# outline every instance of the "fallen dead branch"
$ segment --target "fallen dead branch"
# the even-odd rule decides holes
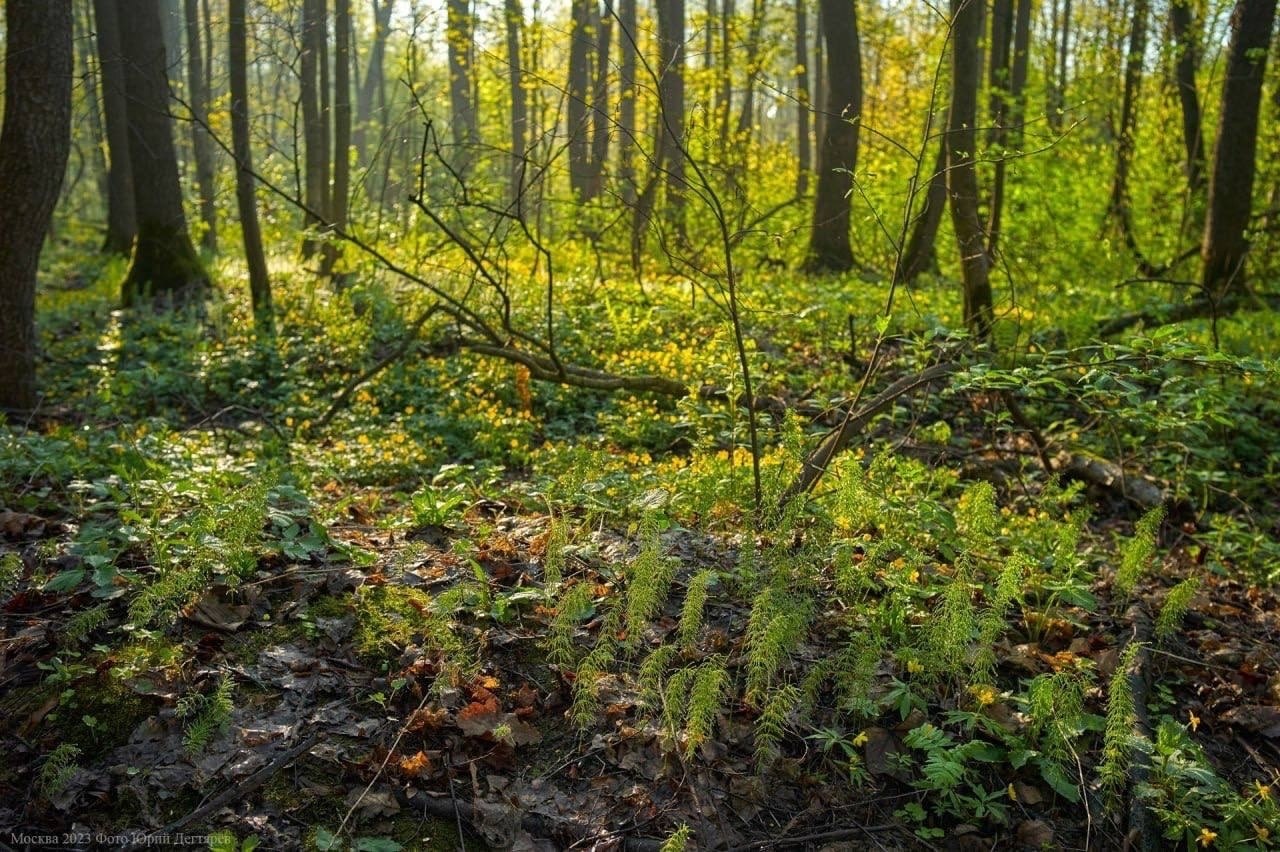
[[[1112,337],[1139,324],[1149,329],[1196,319],[1219,318],[1244,310],[1280,310],[1280,294],[1250,294],[1230,296],[1224,299],[1198,298],[1180,305],[1173,305],[1150,311],[1130,313],[1109,319],[1098,326],[1095,333],[1100,338]]]
[[[1055,470],[1068,478],[1077,479],[1116,495],[1144,510],[1165,504],[1167,497],[1165,490],[1154,480],[1142,474],[1127,471],[1117,463],[1083,452],[1063,452],[1058,455],[1053,464]]]

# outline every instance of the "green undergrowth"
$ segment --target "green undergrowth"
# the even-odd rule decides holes
[[[324,423],[345,383],[396,343],[419,296],[367,271],[338,293],[291,272],[277,278],[279,338],[255,340],[242,298],[220,298],[199,315],[114,312],[119,265],[107,265],[86,289],[50,295],[42,307],[44,390],[56,407],[36,425],[0,424],[0,502],[53,523],[29,549],[0,556],[0,587],[57,609],[60,646],[43,660],[29,705],[55,698],[41,737],[49,792],[67,781],[68,768],[94,761],[164,703],[173,703],[192,754],[209,747],[247,687],[225,673],[195,680],[179,617],[211,590],[233,602],[290,571],[304,577],[352,567],[369,578],[357,590],[315,593],[283,623],[258,624],[225,643],[225,662],[248,666],[271,644],[321,641],[321,621],[349,619],[359,661],[389,677],[411,648],[457,683],[484,667],[488,629],[536,629],[537,644],[522,650],[570,683],[567,718],[586,732],[608,711],[602,686],[634,696],[629,722],[651,731],[673,762],[710,761],[711,745],[746,725],[745,760],[765,776],[838,782],[856,798],[895,783],[911,795],[896,816],[926,841],[959,822],[1009,830],[1025,784],[1061,812],[1077,813],[1145,749],[1157,768],[1143,792],[1171,837],[1198,843],[1200,829],[1266,847],[1256,828],[1275,816],[1261,790],[1244,797],[1211,766],[1183,715],[1166,713],[1152,742],[1133,742],[1124,682],[1098,662],[1119,649],[1124,607],[1158,593],[1156,642],[1175,635],[1202,581],[1275,582],[1280,543],[1263,516],[1276,495],[1280,368],[1257,344],[1256,318],[1221,323],[1216,349],[1203,328],[1151,331],[1108,345],[1042,335],[1057,297],[1044,291],[989,359],[970,356],[950,387],[904,402],[873,422],[806,498],[773,511],[822,427],[796,415],[761,415],[763,511],[755,512],[746,412],[703,393],[675,401],[642,395],[599,395],[531,381],[517,366],[458,353],[414,352],[373,377]],[[742,388],[724,318],[677,283],[566,292],[562,355],[605,370],[666,375],[734,399]],[[873,316],[884,288],[753,275],[746,283],[760,322],[745,347],[761,396],[839,405],[862,378],[846,364],[848,315]],[[1044,473],[1026,431],[998,401],[1011,392],[1058,449],[1098,454],[1158,478],[1193,517],[1147,516]],[[887,323],[889,355],[870,393],[963,344],[945,325],[957,310],[952,296],[924,285]],[[503,585],[477,555],[495,528],[485,513],[547,518],[528,584]],[[402,582],[414,535],[426,539],[450,579],[424,590]],[[603,567],[592,555],[593,535],[616,531],[631,550]],[[142,697],[137,680],[163,681],[179,699]],[[337,825],[334,808],[307,807],[311,826]],[[1178,523],[1187,539],[1176,556],[1160,533]],[[716,555],[693,558],[677,543],[700,539]],[[870,760],[868,743],[891,743],[890,758]],[[867,329],[851,360],[871,355]],[[1191,576],[1164,577],[1161,568],[1174,563]],[[1010,662],[1034,649],[1034,669]]]

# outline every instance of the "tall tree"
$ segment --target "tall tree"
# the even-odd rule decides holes
[[[191,241],[186,222],[170,116],[166,57],[158,0],[117,0],[119,20],[130,22],[120,32],[128,104],[129,144],[138,227],[131,265],[123,286],[123,302],[126,308],[154,295],[173,301],[197,295],[209,287],[209,280]]]
[[[980,339],[989,339],[994,314],[989,274],[989,262],[978,206],[979,193],[975,155],[976,137],[977,96],[981,74],[980,40],[982,32],[982,0],[951,0],[952,64],[952,89],[947,138],[948,158],[947,180],[952,222],[959,249],[963,280],[964,318],[967,327]]]
[[[27,412],[37,405],[35,373],[36,340],[35,325],[35,289],[39,257],[61,187],[69,153],[73,55],[72,38],[73,24],[71,0],[10,0],[6,5],[5,91],[3,121],[0,127],[0,268],[0,408]]]
[[[1247,234],[1252,205],[1259,111],[1268,46],[1275,18],[1276,0],[1237,0],[1233,11],[1216,146],[1209,186],[1208,208],[1202,245],[1202,289],[1214,299],[1243,288],[1248,241]]]
[[[1197,23],[1191,0],[1170,0],[1170,28],[1176,53],[1175,76],[1181,110],[1185,157],[1184,166],[1190,190],[1197,192],[1204,186],[1205,158],[1201,113],[1196,80],[1199,66],[1200,40]]]
[[[518,202],[523,191],[526,159],[526,137],[528,121],[528,110],[524,79],[521,46],[521,38],[523,27],[523,10],[521,0],[504,0],[505,31],[510,95],[510,124],[509,129],[512,158],[510,181],[510,194],[513,202]]]
[[[863,94],[860,41],[855,1],[851,0],[820,0],[821,25],[826,45],[827,67],[827,91],[825,129],[818,152],[817,179],[813,221],[805,267],[811,271],[845,271],[854,266],[849,234],[853,177],[857,163]]]
[[[350,75],[352,61],[351,50],[352,29],[351,0],[335,0],[334,93],[333,101],[334,111],[333,182],[330,196],[328,216],[330,223],[340,229],[345,229],[348,220],[350,185],[350,159],[352,128],[351,82]],[[341,253],[340,246],[336,241],[328,241],[323,252],[322,272],[327,275],[332,273]]]
[[[113,254],[130,255],[137,230],[137,219],[134,201],[133,179],[129,153],[129,133],[123,62],[121,54],[119,22],[117,16],[116,0],[94,0],[94,11],[102,89],[104,120],[109,160],[107,231],[102,251]]]
[[[896,278],[900,282],[910,284],[923,273],[937,270],[936,236],[947,206],[947,174],[948,138],[945,132],[939,134],[935,159],[919,210],[912,223],[907,242],[902,252],[899,271]]]
[[[801,197],[807,194],[812,163],[811,136],[811,105],[809,87],[808,24],[808,0],[796,0],[795,17],[796,102],[797,118],[797,169],[796,196]]]
[[[998,57],[1002,64],[998,72],[994,63],[997,58],[993,50],[992,83],[992,123],[990,140],[997,151],[988,216],[987,235],[987,251],[989,256],[995,257],[1002,225],[1007,171],[1007,159],[1011,148],[1020,147],[1023,136],[1023,121],[1025,110],[1025,90],[1027,78],[1031,11],[1031,0],[1017,0],[1016,11],[1008,34],[1011,39],[1010,50]]]
[[[385,59],[392,12],[394,8],[394,0],[371,0],[373,5],[374,31],[367,69],[359,89],[357,100],[355,127],[353,133],[353,144],[356,150],[357,160],[360,164],[366,163],[366,142],[373,118],[375,103],[385,119],[386,100],[385,81]]]
[[[568,74],[565,111],[568,137],[567,143],[570,183],[575,196],[588,201],[590,160],[589,121],[589,90],[591,75],[591,58],[593,51],[593,31],[591,10],[595,0],[572,0],[570,11],[570,36]]]
[[[1146,46],[1149,0],[1134,0],[1127,52],[1125,60],[1123,85],[1115,164],[1107,214],[1108,219],[1117,224],[1126,243],[1144,265],[1138,250],[1133,224],[1129,182],[1129,176],[1135,149],[1138,119],[1138,108]]]
[[[621,51],[620,63],[619,130],[621,136],[619,174],[624,201],[634,203],[636,199],[634,152],[638,143],[636,118],[637,26],[637,0],[618,0],[619,39]]]
[[[258,219],[249,128],[246,33],[246,0],[229,0],[228,41],[228,64],[231,102],[230,110],[233,151],[236,163],[236,194],[244,248],[249,274],[251,299],[256,323],[260,330],[270,334],[273,324],[271,288]]]
[[[665,164],[667,213],[678,238],[683,239],[685,224],[685,158],[684,153],[685,69],[685,0],[657,0],[660,80],[659,84],[660,104],[657,124],[664,154],[660,159]]]
[[[469,0],[446,0],[447,20],[446,34],[449,75],[449,93],[452,122],[452,140],[456,150],[454,163],[462,172],[468,168],[473,154],[473,147],[479,138],[478,118],[474,95],[474,21]]]
[[[611,15],[601,15],[596,0],[592,0],[592,13],[596,36],[596,45],[592,91],[592,135],[588,181],[588,195],[595,199],[603,190],[603,179],[608,160],[609,144],[613,120],[609,110],[609,98],[610,56],[613,28]]]
[[[1062,6],[1059,10],[1058,0],[1053,0],[1051,8],[1051,28],[1047,70],[1048,90],[1047,115],[1049,127],[1056,132],[1061,130],[1063,113],[1066,106],[1066,97],[1071,39],[1072,9],[1072,0],[1062,0]]]
[[[217,252],[217,227],[214,152],[208,126],[208,95],[203,56],[200,14],[198,0],[184,0],[185,24],[187,43],[187,75],[189,106],[191,117],[192,148],[199,198],[199,207],[204,229],[201,242],[206,251]]]
[[[325,38],[325,0],[303,0],[300,63],[300,96],[303,125],[304,157],[303,198],[306,209],[305,220],[308,227],[313,227],[326,220],[328,214],[325,196],[327,188],[326,129],[322,119],[320,66],[323,60],[322,49]],[[309,237],[302,244],[303,257],[310,257],[318,248],[316,241]]]

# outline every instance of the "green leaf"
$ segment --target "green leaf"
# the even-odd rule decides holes
[[[389,838],[381,837],[368,837],[357,839],[353,847],[353,852],[400,852],[404,847],[399,843]]]
[[[49,580],[44,586],[45,590],[55,592],[68,592],[75,588],[83,581],[88,573],[83,569],[70,569],[61,572]]]

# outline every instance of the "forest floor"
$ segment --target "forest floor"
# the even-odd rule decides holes
[[[460,356],[398,365],[368,384],[328,427],[311,426],[343,376],[385,347],[387,316],[366,304],[348,340],[333,318],[350,305],[298,307],[288,337],[267,353],[217,317],[148,317],[131,330],[110,312],[109,288],[80,281],[44,322],[44,380],[57,404],[0,432],[0,847],[92,848],[214,833],[212,849],[683,849],[1270,848],[1280,831],[1280,600],[1274,588],[1277,518],[1238,507],[1213,516],[1179,496],[1164,522],[1112,491],[1047,477],[1027,436],[998,417],[993,393],[978,386],[902,400],[846,458],[803,511],[751,528],[748,456],[724,442],[726,407],[699,400],[700,412],[647,399],[581,403],[568,390],[529,388],[527,377]],[[772,423],[765,467],[776,495],[795,461],[786,449],[805,428]],[[918,369],[924,356],[904,348],[885,360],[877,387]],[[779,340],[774,349],[814,366],[840,357]],[[795,404],[805,376],[776,386],[778,399]],[[1261,473],[1250,506],[1277,496]]]

